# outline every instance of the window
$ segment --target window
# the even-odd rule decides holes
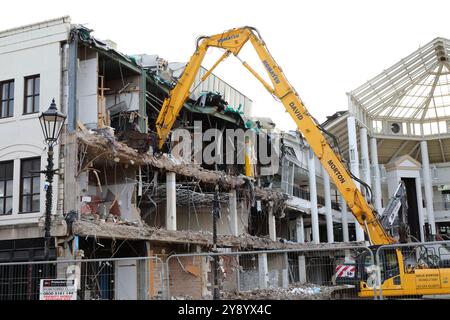
[[[382,275],[383,282],[387,279],[393,278],[399,275],[399,263],[398,265],[396,250],[394,249],[386,249],[382,254],[381,277]],[[394,282],[396,281],[395,279]]]
[[[8,161],[6,162],[0,162],[0,215],[7,215],[12,213],[13,184],[13,161]]]
[[[0,82],[0,118],[4,118],[11,117],[13,116],[14,104],[14,80],[8,80],[10,81],[6,81]]]
[[[40,172],[36,172],[40,170],[40,158],[35,158],[31,159],[23,159],[21,162],[21,175],[20,198],[20,206],[19,211],[22,213],[39,212],[40,202]]]
[[[35,75],[25,78],[24,93],[24,114],[36,113],[39,112],[40,85],[40,75]]]
[[[381,133],[383,128],[382,123],[381,121],[375,120],[372,122],[374,133]]]

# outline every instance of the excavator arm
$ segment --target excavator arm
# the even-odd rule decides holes
[[[271,55],[257,30],[251,27],[232,29],[221,34],[208,37],[199,38],[196,50],[187,65],[181,77],[169,96],[164,102],[156,123],[157,134],[160,148],[162,147],[177,117],[190,93],[190,89],[207,51],[209,47],[221,48],[226,51],[207,73],[202,77],[202,81],[208,77],[217,65],[231,54],[237,57],[243,46],[249,41],[253,46],[270,78],[272,86],[268,83],[252,68],[245,62],[241,60],[242,64],[249,70],[276,99],[280,100],[297,125],[298,129],[303,135],[319,160],[326,170],[358,222],[365,231],[371,243],[377,245],[397,242],[387,234],[380,222],[373,208],[367,201],[354,182],[350,173],[340,160],[303,104],[298,94],[289,83],[281,69]]]

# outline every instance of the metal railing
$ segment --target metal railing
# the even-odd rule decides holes
[[[166,295],[166,288],[164,287],[165,265],[158,257],[135,257],[131,258],[92,259],[80,260],[63,260],[40,262],[0,263],[0,300],[45,300],[49,299],[86,300],[136,300],[163,299]]]
[[[433,209],[436,211],[443,211],[450,210],[450,202],[444,201],[437,201],[433,202]]]
[[[304,189],[294,185],[293,188],[293,196],[306,200],[310,201],[310,192]],[[339,211],[341,210],[340,203],[333,200],[331,200],[331,205],[332,209]],[[317,195],[317,200],[318,204],[325,206],[325,199],[323,196]]]

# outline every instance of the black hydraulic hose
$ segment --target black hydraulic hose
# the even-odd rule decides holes
[[[373,193],[371,188],[368,184],[357,177],[347,168],[347,170],[349,174],[352,179],[358,182],[363,186],[365,190],[368,195],[369,200],[370,198],[370,203],[373,203]],[[333,140],[333,146],[338,149],[337,150],[338,153],[341,157],[343,159],[340,149],[339,143],[337,137],[322,127],[321,125],[317,124],[318,129],[328,136]],[[316,123],[318,122],[314,119]]]
[[[200,41],[209,37],[205,36],[199,36],[196,40],[196,51],[197,51],[200,44]]]
[[[338,153],[341,157],[342,159],[342,153],[341,155],[340,146],[337,137],[325,129],[320,125],[318,124],[317,126],[319,130],[320,130],[326,135],[330,137],[333,141],[333,147],[335,147],[336,148]]]
[[[373,195],[371,187],[366,183],[360,179],[358,178],[349,170],[349,173],[352,179],[360,183],[365,189],[369,196],[368,198],[370,199],[370,203],[373,203]]]

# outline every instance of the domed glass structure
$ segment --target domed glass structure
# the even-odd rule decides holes
[[[418,137],[431,136],[448,136],[450,132],[450,64],[449,59],[450,41],[443,38],[436,38],[410,55],[348,94],[350,111],[375,134],[414,136]]]

